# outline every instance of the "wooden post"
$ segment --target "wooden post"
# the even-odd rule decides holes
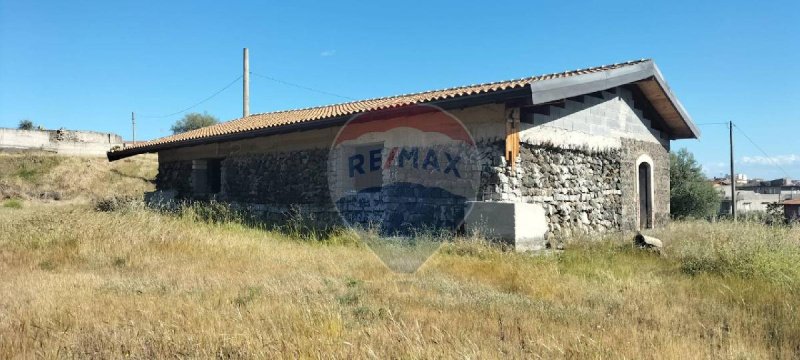
[[[506,114],[506,129],[505,152],[505,156],[507,161],[511,166],[513,170],[516,166],[516,160],[518,156],[520,147],[519,131],[520,125],[520,108],[508,108]]]
[[[250,113],[249,108],[249,63],[248,48],[244,48],[243,51],[243,117],[247,117]]]
[[[733,125],[732,121],[729,121],[729,136],[730,154],[730,158],[731,194],[731,208],[733,220],[736,221],[737,219],[736,204],[736,184],[734,162],[734,148],[733,129]]]

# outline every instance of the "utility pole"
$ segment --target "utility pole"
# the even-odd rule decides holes
[[[249,108],[249,69],[248,48],[244,48],[243,51],[243,117],[247,117],[250,113]]]
[[[132,142],[135,146],[136,141],[135,140],[135,133],[136,135],[135,126],[136,126],[135,119],[135,113],[133,112],[131,112],[132,130]]]
[[[731,195],[731,208],[733,220],[736,221],[737,217],[736,210],[736,184],[734,162],[734,149],[733,126],[733,122],[729,120],[729,135],[730,153],[730,157]]]

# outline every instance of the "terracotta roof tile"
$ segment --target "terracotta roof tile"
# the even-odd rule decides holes
[[[116,151],[139,153],[149,152],[166,144],[178,145],[182,142],[191,140],[251,131],[280,126],[357,114],[358,113],[414,104],[430,102],[465,96],[475,95],[525,87],[533,82],[611,70],[648,61],[647,59],[632,61],[589,68],[504,81],[464,86],[424,92],[356,101],[331,105],[266,113],[256,114],[203,128],[136,144]]]

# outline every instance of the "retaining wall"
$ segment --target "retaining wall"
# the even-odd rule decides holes
[[[88,131],[56,130],[23,130],[0,128],[0,149],[25,150],[37,150],[75,156],[105,156],[106,152],[115,146],[122,146],[123,142],[121,136],[111,133],[104,133]]]

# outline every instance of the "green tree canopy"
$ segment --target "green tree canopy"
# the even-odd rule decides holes
[[[704,175],[701,167],[690,152],[686,148],[670,153],[671,166],[670,171],[670,185],[671,215],[676,218],[701,218],[712,216],[717,213],[720,203],[720,197],[718,193]]]
[[[18,128],[20,130],[32,130],[34,129],[34,125],[32,121],[28,119],[24,119],[19,121]]]
[[[173,134],[181,133],[220,123],[219,120],[214,116],[205,112],[203,113],[187,113],[184,117],[173,124],[171,128]]]

